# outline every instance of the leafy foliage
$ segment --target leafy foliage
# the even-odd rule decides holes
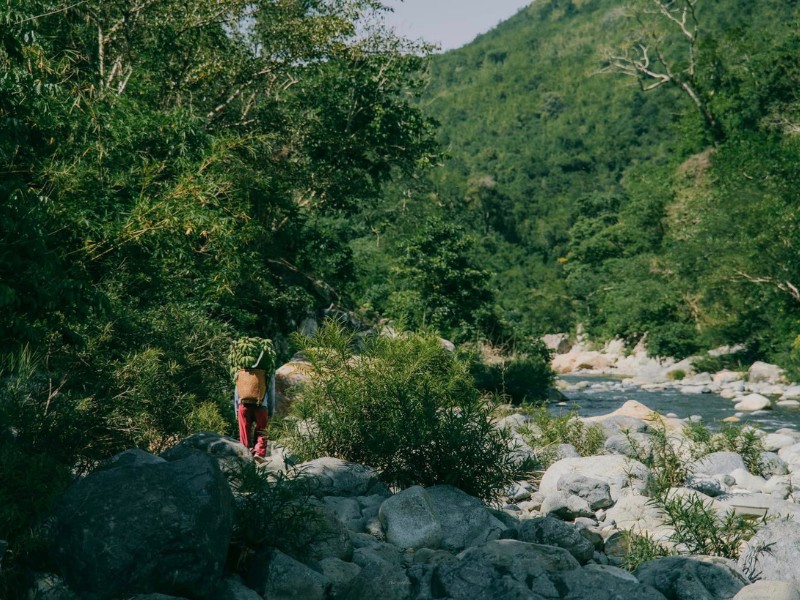
[[[489,501],[497,498],[507,484],[519,477],[527,467],[513,456],[510,434],[493,426],[491,404],[481,397],[474,385],[466,364],[441,346],[437,337],[429,334],[405,334],[395,338],[373,335],[360,340],[360,352],[354,355],[356,336],[333,321],[326,321],[314,337],[297,337],[297,343],[314,368],[311,382],[291,408],[296,421],[288,421],[287,445],[307,459],[328,455],[374,467],[388,484],[398,486],[448,484]]]
[[[597,424],[588,425],[577,416],[577,412],[573,411],[560,415],[554,415],[547,408],[542,407],[529,410],[531,419],[520,431],[530,446],[537,450],[537,455],[541,468],[545,469],[556,460],[554,446],[560,444],[572,444],[581,456],[591,456],[597,454],[602,448],[605,441],[605,435],[601,426]]]

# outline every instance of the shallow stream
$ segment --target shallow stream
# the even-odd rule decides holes
[[[734,411],[735,400],[727,400],[715,393],[685,394],[670,388],[660,391],[648,391],[636,386],[624,385],[621,379],[610,377],[575,375],[565,375],[560,377],[571,386],[586,386],[579,390],[564,390],[563,393],[570,399],[564,406],[551,405],[551,410],[558,414],[576,409],[580,416],[592,416],[606,414],[620,408],[625,401],[636,400],[649,408],[662,414],[674,413],[678,418],[686,418],[699,415],[709,427],[716,428],[720,426],[724,418],[736,415],[741,419],[740,424],[750,424],[766,431],[773,431],[785,427],[800,430],[800,410],[776,407],[773,402],[773,410],[749,413]]]

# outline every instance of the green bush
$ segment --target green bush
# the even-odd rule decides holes
[[[676,381],[680,381],[686,378],[686,371],[679,369],[668,372],[667,376],[669,380]]]
[[[371,466],[392,486],[449,484],[489,501],[497,498],[508,483],[520,477],[527,466],[512,456],[511,434],[495,428],[492,422],[492,406],[477,390],[465,362],[443,348],[435,334],[411,333],[394,338],[371,335],[360,341],[361,354],[353,356],[355,336],[331,320],[325,322],[314,337],[296,336],[295,341],[313,365],[313,376],[304,393],[292,406],[292,418],[285,420],[284,442],[305,459],[328,455]]]
[[[537,457],[541,468],[548,468],[555,458],[554,447],[559,444],[572,444],[581,456],[591,456],[600,452],[605,442],[605,435],[602,428],[599,424],[588,425],[579,418],[575,410],[562,415],[554,415],[545,408],[537,408],[529,412],[531,417],[529,424],[519,430],[527,442],[537,453]]]
[[[274,547],[290,555],[301,558],[309,540],[310,525],[320,520],[320,515],[310,506],[311,486],[308,479],[298,476],[299,472],[270,472],[259,468],[255,463],[242,461],[228,477],[235,500],[234,528],[229,559],[231,568],[240,572],[246,568],[246,561],[252,552],[265,545]]]
[[[0,597],[16,597],[14,581],[22,572],[17,565],[33,563],[42,569],[46,568],[43,539],[40,533],[40,525],[50,512],[56,498],[72,481],[74,474],[85,472],[91,464],[83,459],[92,443],[92,437],[99,424],[95,413],[87,408],[82,399],[61,389],[62,379],[58,374],[48,371],[43,360],[27,348],[15,355],[0,356],[0,538],[10,543],[0,576]]]
[[[699,458],[713,452],[726,451],[735,452],[741,455],[749,472],[758,475],[762,475],[761,454],[764,450],[763,443],[754,429],[731,423],[723,423],[718,431],[712,432],[710,428],[701,422],[691,422],[684,427],[684,433],[693,443],[692,453],[695,458]]]

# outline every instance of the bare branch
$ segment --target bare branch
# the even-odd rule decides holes
[[[771,277],[755,277],[741,271],[734,272],[743,279],[749,282],[757,284],[764,284],[772,286],[781,291],[790,295],[795,301],[800,302],[800,289],[794,284],[788,281],[784,281],[782,282]]]

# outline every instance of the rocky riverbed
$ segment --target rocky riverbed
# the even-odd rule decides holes
[[[302,553],[291,556],[265,541],[245,557],[238,574],[225,567],[236,507],[244,500],[226,478],[235,464],[252,460],[234,440],[213,434],[197,434],[160,456],[129,450],[73,485],[61,500],[51,527],[55,558],[64,579],[40,573],[31,590],[35,597],[61,600],[127,598],[168,600],[176,598],[233,600],[284,599],[328,600],[541,599],[711,599],[800,598],[800,571],[792,558],[800,548],[800,512],[792,482],[800,470],[800,437],[795,432],[760,434],[765,449],[754,469],[736,452],[715,452],[689,462],[689,475],[669,492],[674,495],[695,495],[715,511],[761,512],[773,518],[743,550],[739,562],[714,556],[682,556],[665,515],[648,497],[653,472],[639,459],[659,426],[669,432],[670,443],[679,453],[687,449],[680,418],[656,422],[647,407],[631,401],[614,413],[585,419],[585,425],[598,425],[603,431],[603,447],[595,456],[580,456],[576,448],[562,443],[545,472],[510,486],[500,504],[491,507],[451,486],[413,487],[392,493],[369,467],[326,457],[298,466],[315,493],[305,502],[321,516],[307,525],[315,531]],[[660,541],[680,555],[646,560],[631,572],[620,568],[626,561],[629,531]],[[542,449],[531,445],[529,416],[513,413],[496,424],[513,432],[520,456],[541,457]],[[282,473],[289,457],[277,447],[262,470]]]

